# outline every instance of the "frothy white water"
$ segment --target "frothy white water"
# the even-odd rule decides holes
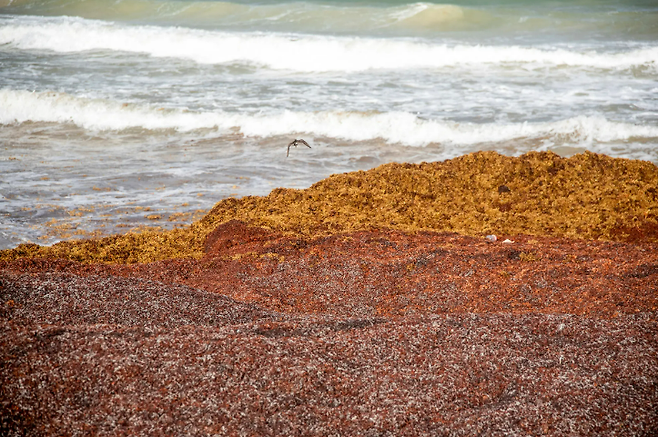
[[[79,230],[116,232],[112,224],[173,226],[170,214],[206,209],[227,196],[261,195],[278,186],[304,188],[331,174],[370,168],[388,162],[437,161],[483,149],[515,156],[533,150],[551,150],[564,156],[589,150],[618,157],[658,161],[657,89],[658,68],[657,7],[639,2],[519,2],[476,0],[457,6],[387,0],[366,2],[247,0],[236,2],[184,0],[43,0],[0,0],[0,231],[0,249],[25,241],[52,242],[59,238],[48,230],[52,219]],[[295,137],[308,139],[313,149],[294,149],[286,158],[286,145]],[[163,219],[151,221],[156,211]]]
[[[355,141],[381,139],[390,143],[398,143],[410,146],[425,146],[432,143],[451,144],[471,144],[497,142],[528,138],[548,138],[562,141],[579,142],[597,141],[602,142],[625,140],[632,138],[658,138],[658,126],[649,126],[611,121],[599,116],[580,116],[552,122],[516,123],[463,123],[447,120],[427,120],[405,112],[341,112],[337,111],[309,112],[282,111],[276,114],[253,114],[218,112],[197,112],[120,103],[98,99],[88,99],[55,92],[40,93],[5,89],[0,91],[0,124],[24,123],[29,121],[71,123],[90,130],[118,130],[137,128],[153,130],[170,129],[178,131],[190,131],[198,129],[215,129],[219,132],[236,131],[246,136],[261,137],[299,133],[303,133]]]
[[[416,39],[390,39],[261,33],[243,33],[212,31],[175,27],[129,26],[106,22],[65,17],[51,18],[31,17],[5,19],[0,31],[0,44],[8,44],[21,49],[43,49],[61,52],[80,52],[90,50],[110,50],[124,52],[144,53],[150,56],[179,58],[207,64],[247,63],[272,69],[308,72],[335,71],[360,71],[372,69],[408,69],[462,66],[521,65],[527,68],[555,66],[608,69],[623,69],[642,66],[654,68],[658,67],[658,46],[646,46],[613,53],[574,48],[544,48],[515,46],[451,45]]]

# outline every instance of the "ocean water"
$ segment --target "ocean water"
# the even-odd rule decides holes
[[[415,162],[443,160],[482,149],[515,156],[533,150],[550,150],[565,156],[586,150],[658,163],[658,1],[473,0],[448,3],[389,0],[358,1],[14,0],[0,0],[0,249],[26,242],[50,244],[61,239],[121,232],[144,225],[170,228],[187,223],[227,196],[264,195],[276,187],[305,188],[331,174],[371,168],[387,162]],[[294,138],[304,138],[312,146],[292,148],[286,158],[287,146]]]

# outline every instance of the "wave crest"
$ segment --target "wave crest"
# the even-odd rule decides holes
[[[178,27],[126,26],[98,21],[70,18],[55,18],[23,17],[6,20],[0,31],[0,44],[9,44],[22,49],[44,49],[62,52],[80,52],[90,50],[108,50],[141,53],[156,57],[168,57],[192,60],[199,63],[214,64],[246,63],[272,69],[308,72],[337,71],[361,71],[371,69],[411,69],[424,68],[514,66],[524,68],[542,68],[548,66],[564,66],[580,68],[619,69],[639,67],[658,68],[658,47],[651,45],[613,53],[573,48],[562,49],[513,46],[449,45],[421,40],[323,36],[264,33],[247,33],[208,31]]]
[[[465,18],[465,12],[461,7],[453,5],[440,5],[424,3],[417,3],[419,4],[408,5],[403,8],[400,12],[394,15],[397,18],[400,25],[416,28],[424,28],[431,29],[451,23],[459,22]]]
[[[410,146],[425,146],[432,143],[449,144],[467,144],[488,143],[531,138],[539,138],[562,142],[609,142],[634,138],[658,138],[658,127],[638,125],[611,121],[599,116],[581,116],[553,122],[519,123],[462,123],[446,120],[426,120],[405,112],[298,112],[286,111],[275,114],[246,114],[222,112],[197,112],[120,103],[98,99],[87,99],[61,93],[47,92],[40,93],[5,89],[0,91],[0,124],[39,122],[72,123],[89,130],[119,130],[137,128],[154,130],[169,129],[180,131],[190,131],[198,129],[214,129],[220,132],[236,131],[246,136],[263,137],[300,133],[357,141],[381,139],[390,143],[398,143]]]

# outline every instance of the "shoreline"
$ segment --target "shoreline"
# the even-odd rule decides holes
[[[147,229],[137,233],[119,234],[98,239],[65,241],[49,246],[26,244],[0,252],[0,261],[32,256],[64,258],[86,262],[110,262],[129,263],[181,258],[201,259],[206,236],[219,224],[234,220],[276,231],[311,239],[317,237],[364,230],[382,230],[454,232],[464,235],[483,236],[488,234],[529,235],[621,241],[658,241],[658,167],[650,162],[611,157],[588,152],[564,158],[550,152],[532,152],[514,158],[491,152],[477,152],[441,162],[413,164],[386,164],[370,170],[333,175],[305,189],[276,188],[268,196],[247,196],[239,199],[227,198],[219,202],[204,217],[188,226],[161,232]]]

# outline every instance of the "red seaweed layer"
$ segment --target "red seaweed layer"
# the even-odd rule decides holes
[[[658,329],[656,316],[658,281],[658,247],[654,245],[524,237],[509,245],[449,234],[384,232],[364,232],[309,241],[282,236],[234,222],[220,227],[208,239],[206,257],[198,261],[182,260],[130,266],[80,264],[58,260],[21,260],[0,264],[0,430],[3,434],[334,435],[649,435],[658,434]]]

